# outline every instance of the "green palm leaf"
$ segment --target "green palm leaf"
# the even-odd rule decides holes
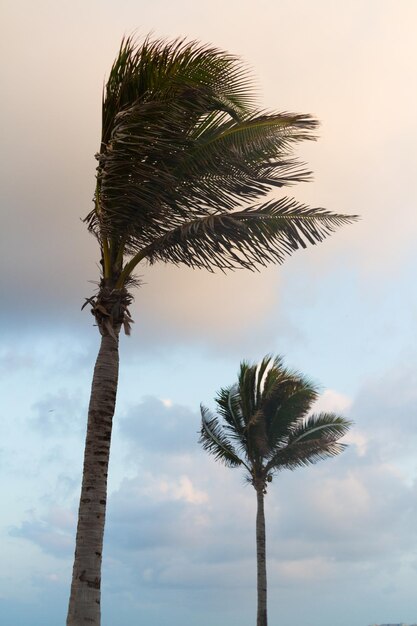
[[[236,57],[212,47],[179,39],[169,42],[162,40],[151,41],[148,37],[141,45],[137,45],[131,36],[123,40],[118,54],[112,67],[103,96],[102,142],[106,143],[111,137],[115,116],[121,111],[138,101],[148,99],[152,94],[158,92],[168,98],[179,84],[202,85],[216,95],[221,108],[227,109],[233,116],[240,117],[253,107],[254,95],[250,73]]]
[[[312,415],[302,424],[296,427],[291,434],[288,440],[288,445],[296,445],[299,443],[313,440],[320,441],[318,440],[326,441],[335,440],[345,435],[348,430],[351,423],[334,413],[321,413],[317,415]]]
[[[353,221],[356,217],[334,214],[322,209],[312,209],[304,206],[289,198],[284,198],[256,207],[251,207],[235,213],[204,216],[176,228],[161,237],[140,252],[133,264],[145,258],[152,264],[158,260],[178,265],[183,264],[195,268],[204,268],[210,271],[217,269],[228,270],[243,268],[254,270],[271,262],[282,263],[285,257],[300,248],[305,248],[308,243],[314,244],[321,241],[339,226]],[[126,271],[130,272],[130,266]]]
[[[245,447],[246,443],[246,425],[244,421],[242,412],[240,394],[237,386],[234,385],[227,388],[222,388],[219,392],[215,400],[216,400],[218,414],[224,419],[224,429],[233,441],[234,440],[240,448]]]
[[[144,245],[165,231],[167,223],[173,225],[193,216],[197,212],[204,214],[233,209],[240,203],[267,193],[272,186],[281,186],[308,179],[309,173],[302,169],[296,160],[290,158],[289,143],[309,137],[305,129],[313,125],[305,116],[278,115],[253,119],[241,124],[222,125],[208,141],[204,135],[194,140],[190,132],[198,126],[198,122],[213,106],[213,96],[200,88],[181,85],[170,99],[145,101],[140,101],[118,113],[115,117],[111,139],[99,157],[98,179],[100,191],[100,216],[93,210],[87,219],[93,231],[99,226],[108,236],[128,232],[136,247]]]
[[[278,448],[266,466],[267,471],[279,470],[284,468],[291,469],[312,464],[316,462],[339,454],[347,446],[339,441],[349,430],[351,422],[333,413],[323,413],[318,415],[312,415],[301,424],[297,423],[284,445]]]
[[[261,113],[239,122],[230,119],[219,125],[213,125],[202,133],[197,125],[195,132],[196,137],[185,158],[176,171],[178,177],[188,176],[199,182],[203,171],[205,176],[218,177],[224,180],[230,192],[238,197],[240,186],[246,181],[252,178],[252,184],[258,183],[260,192],[267,186],[282,186],[294,182],[309,179],[310,172],[304,170],[296,160],[291,158],[292,146],[295,142],[314,139],[310,131],[317,127],[317,121],[307,115],[284,113],[268,115]]]
[[[293,375],[289,375],[281,380],[264,400],[262,406],[267,424],[269,448],[272,453],[281,442],[285,440],[294,429],[295,426],[301,422],[309,412],[318,395],[315,385],[306,379],[302,377],[297,378]]]
[[[201,405],[201,414],[202,418],[200,436],[199,442],[201,443],[204,449],[226,465],[231,467],[235,467],[245,463],[239,457],[237,453],[215,416],[212,416],[207,408]]]

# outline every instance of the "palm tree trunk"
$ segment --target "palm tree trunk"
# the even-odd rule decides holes
[[[118,344],[119,328],[115,328],[113,337],[106,333],[102,335],[101,344],[94,371],[88,416],[82,487],[80,500],[75,555],[67,621],[67,626],[100,626],[100,598],[102,551],[105,519],[108,469],[113,415],[114,415],[118,377],[119,361]]]
[[[264,486],[263,485],[256,487],[257,497],[256,535],[257,557],[257,626],[267,626],[267,586],[266,563],[266,544],[265,525],[264,502]]]

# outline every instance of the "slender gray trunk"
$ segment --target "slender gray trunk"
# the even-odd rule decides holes
[[[107,480],[111,438],[112,423],[115,407],[119,365],[118,338],[119,330],[115,329],[116,340],[107,334],[103,335],[94,371],[88,416],[88,422],[85,449],[83,477],[80,501],[72,582],[66,626],[99,626],[101,617],[100,606],[100,598],[102,551],[106,508]]]
[[[266,544],[265,525],[264,502],[264,490],[263,485],[256,487],[257,499],[256,534],[257,560],[257,626],[267,626],[267,586],[266,563]]]

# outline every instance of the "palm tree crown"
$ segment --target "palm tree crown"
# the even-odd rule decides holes
[[[243,466],[247,469],[249,479],[256,488],[261,487],[265,489],[273,474],[283,469],[294,469],[338,454],[345,446],[338,441],[348,430],[350,422],[334,413],[323,413],[307,416],[318,396],[317,387],[306,378],[285,368],[281,357],[274,358],[266,356],[258,366],[242,362],[237,384],[220,390],[216,399],[217,413],[213,414],[205,407],[201,406],[202,420],[200,441],[205,449],[229,467]]]
[[[253,269],[271,262],[281,263],[286,255],[301,247],[319,242],[337,227],[354,220],[355,216],[334,214],[320,208],[311,209],[288,197],[252,204],[275,188],[310,179],[310,173],[292,155],[293,145],[300,141],[313,139],[318,122],[308,115],[285,113],[268,113],[257,108],[250,74],[237,58],[214,48],[181,40],[171,42],[146,40],[141,46],[128,37],[123,42],[112,68],[103,95],[101,144],[98,154],[97,181],[94,207],[85,220],[100,243],[104,283],[111,289],[123,290],[137,265],[144,260],[152,263],[158,260],[199,268],[227,270],[242,267]],[[106,315],[97,306],[93,311],[100,323]]]

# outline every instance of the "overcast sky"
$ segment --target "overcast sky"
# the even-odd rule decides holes
[[[112,449],[103,571],[103,626],[219,626],[253,626],[256,606],[255,493],[239,472],[218,465],[197,446],[200,400],[209,406],[218,388],[234,382],[241,358],[256,361],[267,353],[284,354],[286,363],[322,384],[321,409],[338,411],[355,421],[344,455],[313,467],[279,475],[268,490],[266,506],[270,622],[290,626],[365,626],[376,623],[417,622],[417,344],[416,340],[417,136],[417,3],[413,0],[260,0],[256,1],[116,0],[2,0],[1,65],[1,318],[0,527],[0,626],[56,626],[64,623],[69,591],[89,389],[99,339],[90,314],[79,309],[98,279],[98,249],[81,220],[91,208],[99,133],[102,84],[124,34],[136,31],[139,38],[151,31],[159,37],[187,36],[238,54],[253,70],[263,108],[314,114],[321,122],[319,142],[300,147],[299,154],[315,172],[314,182],[290,190],[298,200],[335,211],[361,214],[361,222],[343,228],[319,246],[297,253],[283,265],[254,274],[239,272],[226,277],[164,266],[140,269],[144,285],[135,293],[133,336],[121,338],[121,375]]]

